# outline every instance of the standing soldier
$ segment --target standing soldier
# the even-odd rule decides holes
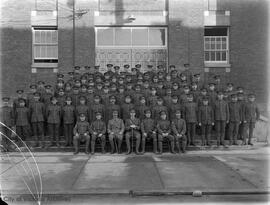
[[[172,98],[172,103],[170,107],[168,107],[169,111],[169,116],[171,117],[169,117],[171,121],[176,118],[176,115],[175,114],[177,110],[180,110],[182,113],[182,108],[178,100],[178,97],[175,95],[173,95]]]
[[[179,110],[176,110],[174,114],[175,114],[176,117],[172,120],[171,127],[172,125],[172,131],[174,136],[176,140],[176,145],[178,149],[179,153],[180,153],[181,150],[183,154],[184,152],[185,154],[186,147],[186,143],[187,141],[185,133],[186,133],[186,124],[185,120],[181,118],[181,110],[177,109]]]
[[[152,78],[151,88],[152,87],[153,87],[157,89],[158,88],[158,84],[159,80],[158,81],[158,76],[155,74]]]
[[[10,143],[11,132],[8,128],[15,130],[14,123],[14,112],[13,108],[9,105],[9,102],[10,98],[8,97],[2,97],[3,105],[0,109],[0,121],[6,126],[0,125],[1,131],[5,136],[1,135],[1,145],[8,151],[9,151],[9,147],[8,145],[12,143]],[[10,140],[6,139],[6,137],[10,139]],[[19,105],[18,103],[18,105],[17,108]]]
[[[125,95],[128,95],[133,96],[133,95],[135,91],[133,89],[132,83],[127,83],[127,85],[125,86],[127,86],[125,91]]]
[[[237,139],[239,127],[239,125],[241,122],[241,121],[243,114],[241,107],[241,104],[237,101],[237,97],[236,94],[232,94],[231,97],[231,103],[230,101],[228,105],[229,109],[229,135],[230,145],[238,145],[237,143]]]
[[[243,93],[239,93],[237,94],[238,102],[240,105],[242,112],[242,117],[240,121],[241,121],[240,126],[239,124],[238,136],[239,134],[239,139],[243,141],[244,137],[244,130],[246,122],[244,118],[245,116],[245,107],[247,102],[246,101],[244,97],[244,94]],[[243,142],[242,144],[244,144]]]
[[[215,124],[216,128],[215,129],[217,133],[217,146],[221,145],[225,146],[224,142],[225,132],[225,128],[229,121],[229,110],[227,102],[226,103],[223,99],[223,94],[220,90],[217,94],[217,99],[213,105],[214,114]]]
[[[94,94],[95,96],[94,91],[94,87],[92,86],[88,86],[86,97],[87,101],[87,105],[90,106],[93,104],[94,100]]]
[[[163,140],[167,138],[170,142],[171,147],[171,151],[174,155],[175,154],[174,147],[175,142],[174,138],[175,137],[171,135],[171,124],[169,120],[167,118],[167,113],[165,111],[161,111],[160,113],[161,119],[157,121],[158,140],[159,152],[161,155],[163,151]]]
[[[50,103],[50,98],[54,95],[52,91],[52,86],[50,85],[45,85],[45,91],[42,95],[42,99],[45,105],[46,108]]]
[[[165,76],[164,87],[169,88],[173,87],[172,86],[172,82],[173,83],[171,79],[171,75],[169,74],[168,74]]]
[[[65,85],[64,90],[66,96],[71,96],[72,94],[72,87],[71,83],[67,82]]]
[[[134,109],[135,106],[134,105],[131,100],[131,96],[130,95],[126,95],[125,97],[125,101],[122,105],[121,103],[121,108],[122,118],[124,121],[129,118],[130,114],[130,110],[133,109]]]
[[[244,113],[244,119],[246,122],[245,134],[244,135],[243,143],[246,144],[247,132],[248,130],[248,145],[253,145],[253,143],[251,142],[253,135],[253,131],[255,127],[256,122],[260,119],[260,112],[258,108],[257,104],[255,101],[255,95],[253,94],[249,94],[248,97],[248,101],[245,106]]]
[[[149,81],[147,80],[145,80],[143,84],[142,94],[146,97],[150,95],[151,91],[149,85],[150,87]]]
[[[104,74],[104,76],[109,76],[110,79],[113,75],[115,73],[112,71],[113,65],[111,64],[107,64],[107,70]]]
[[[38,81],[37,86],[37,92],[41,94],[41,98],[42,96],[42,95],[45,91],[45,86],[44,88],[45,82],[42,81]]]
[[[224,90],[223,89],[221,82],[221,80],[220,75],[215,75],[214,78],[216,87],[215,85],[215,87],[217,92],[220,91]]]
[[[186,76],[188,84],[190,84],[192,81],[193,74],[192,73],[190,70],[190,64],[189,63],[185,63],[184,66],[184,71],[182,73]]]
[[[37,85],[36,84],[32,84],[31,86],[30,84],[30,91],[27,95],[27,99],[26,106],[29,107],[29,106],[33,101],[34,103],[34,94],[37,90]]]
[[[198,84],[195,83],[197,82],[192,82],[191,84],[191,88],[190,92],[193,96],[194,98],[194,102],[196,102],[197,104],[199,96],[200,93],[198,88]]]
[[[203,87],[203,83],[200,76],[200,73],[195,73],[197,74],[194,74],[192,83],[195,83],[197,85],[197,89],[199,90]]]
[[[187,98],[188,100],[188,95],[190,94],[190,90],[188,86],[189,85],[185,85],[183,88],[183,92],[184,91],[181,95],[180,98],[180,102],[183,107],[188,101]]]
[[[118,111],[119,116],[121,116],[121,113],[120,106],[116,104],[116,98],[113,94],[111,97],[110,95],[110,101],[109,105],[104,109],[106,109],[105,116],[105,122],[107,122],[111,119],[113,118],[113,111],[116,110]]]
[[[13,101],[13,109],[15,112],[16,109],[19,105],[19,100],[20,98],[24,98],[23,95],[24,91],[20,89],[21,90],[18,90],[16,91],[17,95],[15,99]]]
[[[14,115],[16,128],[16,132],[17,134],[23,141],[26,140],[27,137],[29,137],[30,119],[30,115],[29,108],[26,107],[26,104],[25,99],[21,98],[19,100],[19,105],[16,109]]]
[[[156,88],[155,87],[151,87],[151,92],[149,96],[147,96],[148,105],[152,108],[152,107],[156,106],[158,97],[156,94],[157,92],[156,93]]]
[[[190,94],[186,97],[188,97],[188,102],[184,105],[183,109],[183,113],[187,126],[187,132],[188,142],[188,146],[195,146],[194,141],[196,127],[197,119],[197,112],[198,110],[197,105],[193,100],[193,96],[194,95]]]
[[[174,95],[178,97],[178,99],[179,99],[182,93],[180,89],[179,90],[179,86],[178,82],[173,82],[172,87],[172,95]]]
[[[111,94],[109,92],[109,87],[105,86],[101,95],[102,103],[104,106],[108,106],[109,104]]]
[[[51,103],[52,104],[48,105],[46,112],[46,116],[48,128],[48,132],[50,137],[51,143],[50,141],[50,146],[52,146],[52,143],[56,141],[56,145],[59,147],[60,146],[59,141],[59,132],[61,120],[61,107],[57,102],[57,98],[53,96],[52,98],[51,96]]]
[[[163,98],[163,96],[164,96],[166,92],[164,88],[163,82],[165,82],[163,80],[159,80],[157,88],[157,94],[158,96]]]
[[[74,154],[78,154],[79,152],[80,141],[81,142],[85,142],[85,153],[89,155],[90,134],[89,136],[90,131],[90,127],[89,122],[86,121],[86,117],[82,112],[79,117],[79,120],[77,121],[75,126],[73,130],[74,135],[73,142],[75,150]]]
[[[118,90],[117,97],[117,101],[119,105],[122,105],[124,103],[125,99],[125,89],[124,85],[119,85]]]
[[[171,105],[172,103],[172,92],[171,88],[167,88],[166,91],[166,95],[163,97],[164,101],[164,105],[167,106],[168,109]]]
[[[57,97],[57,101],[58,103],[61,107],[62,108],[64,106],[66,97],[64,91],[63,87],[62,89],[61,87],[58,91]]]
[[[75,81],[74,77],[74,73],[75,72],[72,71],[68,72],[69,79],[66,81],[71,84],[72,87],[74,84],[74,79]]]
[[[90,127],[91,139],[91,154],[94,154],[95,152],[95,145],[96,139],[100,139],[101,141],[101,145],[103,155],[105,152],[105,146],[106,140],[105,136],[106,130],[106,125],[104,121],[102,119],[102,113],[98,112],[96,114],[96,120],[92,122]]]
[[[199,107],[203,105],[203,100],[204,98],[208,98],[207,93],[207,89],[206,88],[202,88],[200,94],[198,96],[198,101],[197,99],[198,107]],[[208,100],[208,105],[209,103],[209,98]]]
[[[201,127],[202,146],[208,145],[206,146],[211,146],[210,141],[211,137],[211,133],[212,127],[214,124],[214,113],[212,108],[209,104],[209,101],[207,97],[204,97],[202,100],[202,104],[199,106],[198,117],[199,126]],[[206,142],[205,144],[205,140],[206,138]]]
[[[64,135],[66,139],[66,143],[65,146],[71,146],[72,144],[73,131],[75,120],[75,108],[72,104],[72,100],[70,96],[67,96],[66,99],[66,103],[63,108],[62,111],[62,116],[64,128]]]
[[[151,111],[152,110],[148,109],[146,110],[145,111],[145,117],[141,122],[142,141],[142,153],[145,153],[145,147],[146,139],[149,138],[153,140],[153,151],[156,155],[157,153],[157,137],[156,128],[156,124],[155,120],[151,118]]]
[[[207,84],[209,85],[208,91],[209,101],[209,105],[212,106],[213,106],[214,102],[215,103],[217,96],[217,92],[215,90],[215,85],[216,84],[212,83]]]
[[[86,104],[86,98],[84,96],[80,96],[79,101],[79,105],[76,106],[75,111],[76,115],[76,119],[79,119],[79,116],[83,113],[85,117],[85,119],[88,123],[89,121],[89,117],[88,119],[89,113],[89,108]]]
[[[30,109],[31,122],[32,128],[32,132],[34,136],[35,141],[35,146],[38,146],[38,143],[41,148],[45,147],[44,146],[44,121],[45,111],[45,107],[44,103],[40,101],[40,93],[34,93],[34,102],[30,104],[29,111]]]
[[[125,126],[123,120],[118,117],[118,113],[120,113],[116,110],[114,110],[113,113],[113,119],[109,120],[107,130],[108,128],[109,139],[111,147],[111,154],[113,154],[115,149],[114,142],[115,139],[116,146],[118,147],[118,153],[121,153],[121,147],[123,138],[123,134],[125,129]]]
[[[160,115],[161,111],[164,111],[166,114],[166,118],[168,115],[168,109],[167,107],[163,105],[163,100],[160,96],[157,100],[157,105],[153,107],[152,106],[152,111],[154,120],[157,120],[155,121],[159,120]]]
[[[139,104],[140,100],[140,99],[143,95],[141,92],[141,86],[137,84],[135,86],[135,93],[133,95],[134,105],[137,106]]]
[[[149,108],[146,104],[146,100],[144,96],[141,96],[140,98],[140,102],[136,107],[136,111],[137,115],[140,120],[144,119],[145,115],[145,110],[149,109]]]
[[[134,116],[136,115],[135,109],[131,109],[130,112],[130,118],[125,121],[125,129],[126,131],[125,136],[126,140],[127,152],[126,154],[130,154],[131,152],[131,148],[133,140],[133,137],[135,137],[136,141],[136,149],[135,153],[138,154],[139,154],[139,150],[141,138],[140,129],[140,120]],[[131,146],[130,144],[131,141]]]
[[[101,100],[99,95],[95,95],[94,99],[94,103],[89,106],[89,122],[91,122],[95,120],[95,117],[96,113],[101,113],[102,117],[102,119],[105,119],[105,109],[106,109],[105,105],[101,104]]]

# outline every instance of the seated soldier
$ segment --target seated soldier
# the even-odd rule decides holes
[[[172,131],[174,136],[176,140],[176,145],[178,149],[179,153],[180,153],[181,150],[184,154],[185,153],[186,143],[187,139],[185,134],[186,132],[186,124],[185,120],[181,118],[181,110],[179,109],[175,111],[176,118],[173,119],[171,124],[172,126]]]
[[[158,138],[159,152],[160,150],[159,154],[162,154],[163,146],[163,140],[167,138],[168,139],[169,139],[171,146],[171,151],[174,155],[175,154],[174,147],[174,142],[175,144],[174,138],[171,134],[171,124],[169,120],[167,119],[167,115],[165,111],[162,111],[160,112],[161,118],[157,123]]]
[[[156,124],[154,120],[154,119],[151,118],[151,111],[152,110],[148,109],[146,110],[145,111],[145,117],[142,121],[141,123],[142,139],[142,153],[145,153],[145,142],[147,138],[149,138],[153,139],[153,151],[156,155],[157,153],[157,141],[156,128]]]
[[[79,117],[79,119],[76,124],[73,130],[74,135],[73,142],[75,150],[74,154],[78,154],[79,152],[79,148],[80,142],[86,142],[85,151],[86,154],[89,154],[88,147],[89,149],[90,139],[89,133],[90,131],[90,126],[88,122],[87,123],[85,114],[81,113]]]
[[[104,121],[102,120],[102,116],[101,112],[97,112],[96,115],[96,120],[92,122],[91,127],[90,125],[91,141],[91,154],[94,154],[95,150],[95,143],[97,138],[102,140],[101,141],[102,152],[104,155],[105,151],[105,146],[106,140],[105,136],[106,130],[106,125]]]
[[[130,112],[130,118],[125,121],[125,123],[126,135],[125,133],[127,149],[127,154],[130,154],[131,152],[130,138],[133,137],[137,138],[136,139],[136,154],[139,154],[140,138],[141,138],[140,131],[140,120],[134,116],[136,115],[135,109],[131,109]],[[132,143],[132,138],[131,141]]]
[[[113,118],[108,122],[108,129],[109,139],[111,147],[111,154],[115,153],[114,152],[115,147],[114,144],[114,139],[117,140],[116,149],[118,148],[118,153],[121,153],[121,146],[123,138],[123,135],[125,127],[123,120],[118,117],[118,110],[114,110],[112,114],[113,114]]]

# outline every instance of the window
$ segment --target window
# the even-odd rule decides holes
[[[150,48],[166,48],[167,44],[166,42],[167,38],[167,32],[166,28],[162,27],[106,27],[96,27],[96,47],[107,47],[120,48],[127,47]]]
[[[34,27],[33,30],[33,59],[34,63],[57,63],[58,61],[58,32],[56,27]]]
[[[204,37],[204,52],[205,62],[226,63],[230,62],[229,61],[229,56],[228,39],[229,41],[228,32],[228,28],[224,28],[222,27],[218,28],[212,27],[214,28],[210,27],[209,28],[205,28]]]

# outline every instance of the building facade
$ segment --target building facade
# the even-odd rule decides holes
[[[14,95],[17,88],[28,89],[29,84],[43,79],[46,83],[55,83],[57,73],[65,74],[73,69],[74,65],[89,66],[100,65],[101,71],[105,71],[107,62],[118,65],[123,69],[124,63],[133,66],[138,63],[142,64],[143,70],[146,71],[149,64],[155,69],[157,65],[167,66],[173,64],[181,71],[184,63],[189,63],[192,73],[200,73],[203,79],[207,82],[212,80],[215,74],[221,74],[224,83],[232,82],[249,90],[256,92],[260,103],[267,103],[268,33],[268,19],[269,1],[263,0],[128,0],[3,0],[1,6],[2,15],[1,22],[1,89],[3,95]]]

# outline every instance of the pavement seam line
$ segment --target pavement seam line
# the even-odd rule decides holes
[[[259,187],[247,179],[246,177],[242,176],[239,172],[235,170],[230,166],[224,162],[220,160],[213,155],[213,157],[215,160],[229,168],[231,170],[238,175],[243,179],[245,179],[245,181],[249,183],[251,185],[258,189],[259,189]]]
[[[158,162],[154,161],[153,163],[155,168],[157,172],[157,174],[158,176],[163,189],[165,189],[165,186],[159,171],[157,166],[156,163]]]
[[[90,155],[87,160],[86,159],[83,165],[82,165],[80,170],[77,176],[73,182],[71,186],[71,190],[72,189],[74,185],[80,176],[82,172],[83,169],[90,159],[91,157]]]
[[[10,167],[0,174],[0,176],[7,172],[7,171],[11,169],[18,164],[24,161],[26,159],[22,159],[22,160],[15,163]],[[26,157],[29,158],[29,156]],[[1,164],[1,163],[0,162],[0,164]]]

